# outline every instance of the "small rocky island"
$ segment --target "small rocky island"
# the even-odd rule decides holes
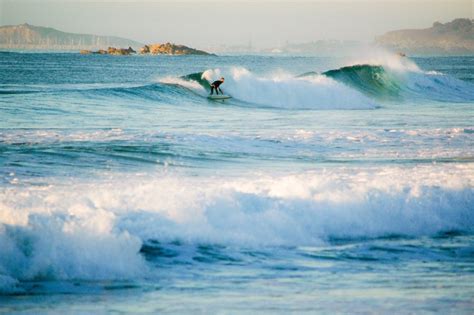
[[[152,44],[143,46],[139,51],[140,54],[161,55],[212,55],[212,54],[199,50],[182,45],[178,45],[171,43],[166,43],[162,44]],[[80,51],[81,54],[99,54],[106,55],[104,54],[115,55],[125,55],[136,54],[136,52],[133,48],[129,47],[128,49],[120,48],[110,47],[106,50],[101,49],[97,51],[85,50]]]
[[[182,45],[177,45],[169,42],[162,44],[156,44],[146,45],[140,49],[140,54],[164,55],[211,55],[210,53],[192,48]]]
[[[105,54],[114,55],[127,55],[134,54],[137,52],[130,47],[128,49],[111,47],[107,47],[109,48],[106,50],[101,49],[97,51],[85,50],[81,50],[80,53],[83,54],[96,54],[107,55]]]

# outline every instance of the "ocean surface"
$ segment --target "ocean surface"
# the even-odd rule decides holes
[[[272,56],[108,56],[67,53],[4,53],[0,53],[0,313],[11,314],[239,313],[406,314],[472,314],[474,310],[474,57],[403,58],[383,53],[347,58]],[[207,99],[209,81],[225,76],[222,89],[233,98],[222,102]]]

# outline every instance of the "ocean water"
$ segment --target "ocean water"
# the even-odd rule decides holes
[[[399,58],[384,53],[348,58],[249,56],[101,56],[64,53],[0,53],[0,313],[16,314],[187,313],[313,313],[408,314],[417,313],[472,314],[474,310],[474,57]],[[209,81],[225,76],[222,89],[234,98],[222,102],[208,100]]]

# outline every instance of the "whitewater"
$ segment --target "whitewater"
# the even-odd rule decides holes
[[[63,53],[0,53],[0,313],[192,313],[371,313],[472,313],[474,290],[474,57],[403,58],[385,53],[357,58],[264,56],[104,56]],[[209,83],[224,76],[222,89],[233,98],[225,101],[208,101]]]

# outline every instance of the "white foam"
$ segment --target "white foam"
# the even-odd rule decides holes
[[[115,129],[97,130],[73,130],[47,129],[40,129],[20,130],[16,129],[2,130],[0,132],[0,141],[8,144],[21,143],[35,144],[36,143],[49,143],[75,141],[84,141],[107,142],[117,140],[128,140],[133,139],[134,134],[126,133],[121,128],[113,128]]]
[[[0,200],[1,221],[0,230],[0,273],[16,279],[104,279],[128,277],[142,273],[147,268],[138,252],[141,246],[141,241],[127,232],[115,230],[115,212],[96,207],[92,201],[71,191],[59,193],[53,186],[45,188],[30,188],[23,190],[8,188],[2,190]]]
[[[226,94],[230,94],[235,98],[247,102],[267,106],[292,109],[374,109],[377,105],[372,100],[357,91],[354,90],[325,76],[316,76],[301,78],[295,78],[286,74],[277,74],[267,77],[261,77],[257,76],[246,69],[234,67],[230,69],[211,69],[204,72],[202,77],[210,82],[214,81],[216,78],[225,77],[225,82],[222,87]]]
[[[289,175],[247,174],[239,178],[197,177],[164,174],[154,178],[119,175],[113,180],[102,181],[64,182],[46,187],[3,187],[0,192],[0,272],[3,289],[14,286],[16,280],[47,279],[110,279],[145,276],[148,268],[139,252],[143,240],[154,239],[165,242],[178,239],[184,242],[230,244],[241,246],[284,245],[318,245],[333,237],[376,237],[394,234],[409,235],[430,235],[449,230],[474,231],[474,205],[474,164],[459,165],[432,165],[412,167],[350,168],[328,169]]]

